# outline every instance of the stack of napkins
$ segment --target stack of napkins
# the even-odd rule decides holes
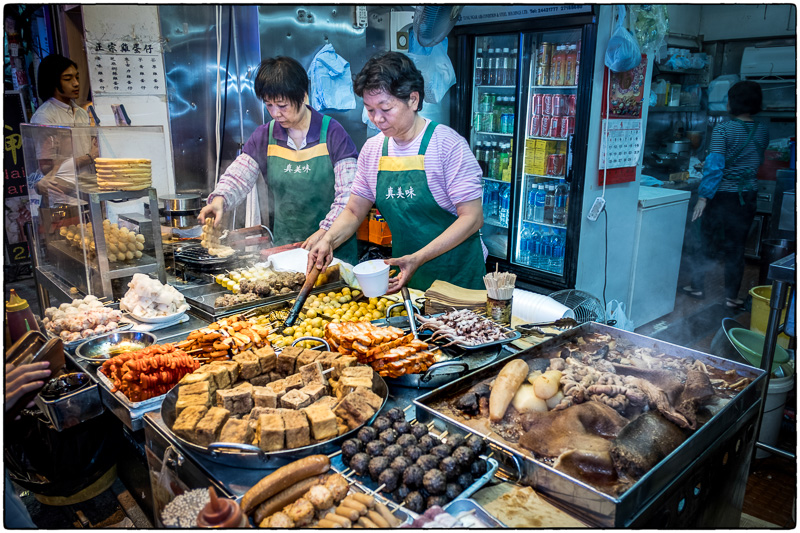
[[[434,314],[451,311],[454,309],[468,309],[478,312],[486,312],[487,290],[472,290],[463,288],[437,279],[425,293],[426,300],[425,305],[425,313],[429,315]]]

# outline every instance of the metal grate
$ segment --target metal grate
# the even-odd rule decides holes
[[[237,261],[239,253],[235,253],[228,257],[223,258],[210,255],[206,249],[200,246],[196,246],[188,248],[184,248],[174,254],[175,260],[194,267],[215,266],[225,265]]]

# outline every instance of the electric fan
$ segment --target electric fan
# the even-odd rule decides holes
[[[421,46],[427,47],[431,47],[442,42],[452,29],[457,21],[463,6],[447,5],[421,5],[416,7],[413,20],[413,32]]]
[[[584,291],[572,289],[553,292],[548,296],[573,310],[575,314],[575,320],[580,324],[591,321],[605,324],[605,312],[601,301],[596,297]]]

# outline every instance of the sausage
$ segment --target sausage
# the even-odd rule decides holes
[[[396,518],[386,506],[386,505],[381,502],[376,500],[375,507],[378,512],[393,528],[399,526],[400,520]]]
[[[369,511],[366,516],[370,520],[375,523],[378,527],[382,528],[387,529],[391,527],[389,523],[378,513],[375,511]]]
[[[375,499],[371,496],[367,494],[359,493],[355,493],[347,497],[350,497],[363,504],[368,508],[373,508],[375,504]]]
[[[362,516],[367,514],[367,507],[363,504],[356,500],[350,496],[347,496],[340,504],[354,509],[358,511]]]
[[[348,519],[344,517],[333,512],[329,512],[328,514],[323,517],[323,519],[340,524],[344,528],[348,528],[352,527],[352,522]]]
[[[241,501],[241,507],[244,513],[249,514],[259,504],[296,483],[310,477],[323,474],[330,469],[330,459],[325,455],[313,455],[298,460],[277,469],[262,479],[244,494]]]
[[[323,475],[309,478],[298,482],[264,501],[255,509],[254,516],[255,523],[260,523],[263,519],[279,511],[286,506],[291,504],[305,494],[313,486],[323,483],[327,477]]]
[[[362,525],[364,528],[377,529],[378,527],[377,525],[366,517],[364,516],[363,516],[358,519],[358,524]]]
[[[352,522],[354,522],[358,519],[360,515],[357,510],[343,505],[339,505],[334,512],[338,515],[346,518]]]
[[[316,528],[332,529],[339,528],[343,528],[343,525],[337,522],[332,521],[325,519],[321,519],[315,527]]]

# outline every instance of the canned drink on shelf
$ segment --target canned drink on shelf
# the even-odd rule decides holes
[[[576,105],[576,94],[571,94],[567,96],[567,112],[568,116],[575,117]]]
[[[541,130],[541,115],[539,114],[535,113],[531,115],[530,127],[529,136],[540,136]]]
[[[550,133],[550,129],[551,117],[542,114],[540,124],[540,137],[548,137]]]
[[[564,117],[564,119],[567,124],[567,135],[564,135],[564,137],[574,134],[575,126],[575,118],[574,116],[570,116],[568,117]]]
[[[554,158],[553,165],[553,174],[551,175],[558,176],[562,176],[565,171],[565,154],[554,154],[550,157]]]
[[[493,124],[494,122],[494,117],[493,113],[483,113],[482,120],[481,131],[484,132],[490,133],[494,132]]]
[[[539,93],[532,96],[532,110],[533,114],[538,115],[542,115],[543,99],[543,94]]]
[[[547,157],[547,164],[545,174],[549,176],[557,176],[556,169],[556,160],[557,154],[552,154]]]
[[[475,132],[479,132],[482,131],[482,122],[483,118],[481,112],[475,112],[474,115],[473,123],[473,127]]]
[[[553,116],[552,110],[553,94],[544,94],[542,104],[542,114],[546,116]]]
[[[558,138],[560,131],[560,125],[562,118],[560,117],[551,117],[550,126],[550,130],[548,136],[554,138]]]
[[[566,115],[564,95],[560,94],[553,94],[552,97],[552,116],[562,116]]]
[[[549,81],[549,67],[551,62],[552,48],[551,43],[546,42],[542,42],[538,49],[537,58],[537,75],[535,81],[536,85],[547,85]]]
[[[569,133],[569,119],[572,117],[560,117],[559,122],[559,137],[564,138],[568,137]]]

